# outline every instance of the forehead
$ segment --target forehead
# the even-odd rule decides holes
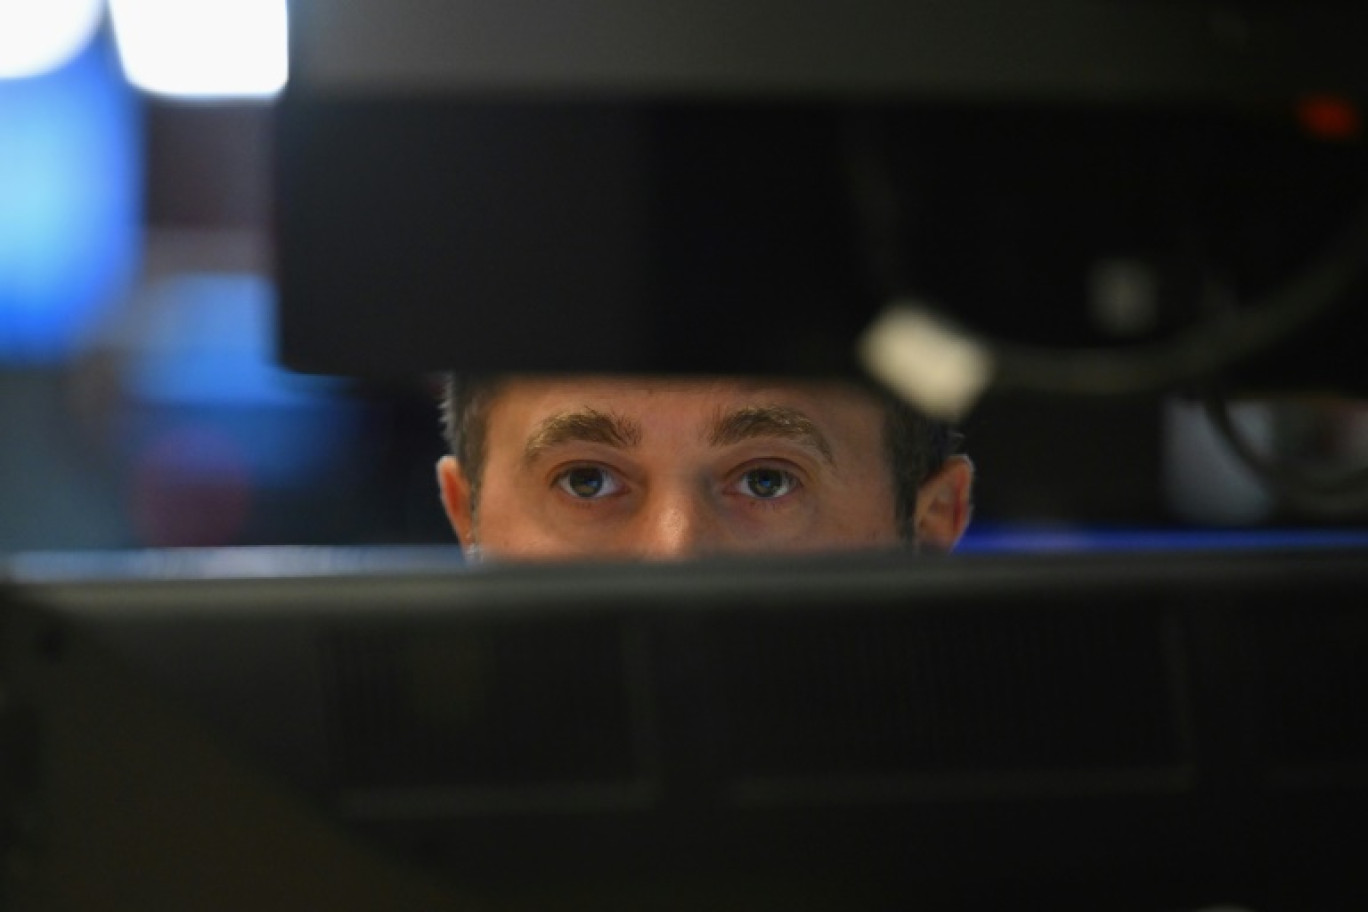
[[[487,430],[490,442],[518,445],[544,421],[554,416],[590,409],[637,421],[646,435],[672,431],[704,431],[717,418],[738,409],[756,406],[779,406],[799,410],[839,444],[844,442],[863,447],[871,443],[867,436],[881,428],[882,408],[872,395],[851,384],[832,381],[768,381],[745,378],[706,378],[565,377],[561,378],[515,378],[501,384],[489,405]]]

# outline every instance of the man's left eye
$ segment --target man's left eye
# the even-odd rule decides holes
[[[583,466],[570,469],[557,477],[556,484],[572,497],[583,500],[592,500],[605,497],[620,490],[621,486],[615,477],[605,469],[593,466]]]
[[[740,479],[738,485],[741,493],[760,499],[775,499],[791,493],[797,486],[797,481],[791,473],[775,468],[758,468],[746,472]]]

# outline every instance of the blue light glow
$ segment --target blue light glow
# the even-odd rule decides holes
[[[0,363],[51,364],[68,357],[90,333],[106,309],[126,293],[134,277],[141,236],[142,165],[138,106],[105,42],[97,42],[68,65],[47,75],[24,80],[0,81]]]
[[[342,381],[287,372],[274,364],[275,292],[271,282],[263,276],[246,273],[192,273],[165,278],[146,289],[147,300],[129,334],[133,341],[125,387],[132,396],[145,403],[194,406],[315,406],[326,395],[344,388]]]
[[[275,291],[268,278],[248,273],[197,273],[169,277],[146,289],[136,318],[127,328],[122,385],[133,409],[129,425],[132,450],[141,451],[157,440],[175,439],[176,471],[188,478],[222,479],[226,473],[223,460],[230,456],[253,488],[299,486],[324,469],[352,445],[361,417],[355,404],[345,397],[345,381],[293,374],[274,364]]]

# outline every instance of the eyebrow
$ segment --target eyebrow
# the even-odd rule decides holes
[[[799,409],[782,406],[747,406],[719,415],[710,429],[708,440],[712,446],[723,446],[760,438],[777,438],[789,440],[816,451],[829,463],[835,463],[830,443],[813,421]]]
[[[629,450],[638,445],[642,435],[640,423],[631,419],[587,408],[581,410],[553,415],[540,422],[526,443],[523,456],[525,462],[531,462],[546,450],[559,445],[576,442],[596,443]]]

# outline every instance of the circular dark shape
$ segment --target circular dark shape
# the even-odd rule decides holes
[[[747,473],[746,478],[747,488],[757,497],[768,499],[774,497],[783,492],[787,482],[785,473],[776,469],[757,469]]]
[[[577,496],[585,498],[590,498],[595,496],[602,490],[604,483],[603,471],[598,468],[575,468],[568,472],[566,478],[569,489]]]

